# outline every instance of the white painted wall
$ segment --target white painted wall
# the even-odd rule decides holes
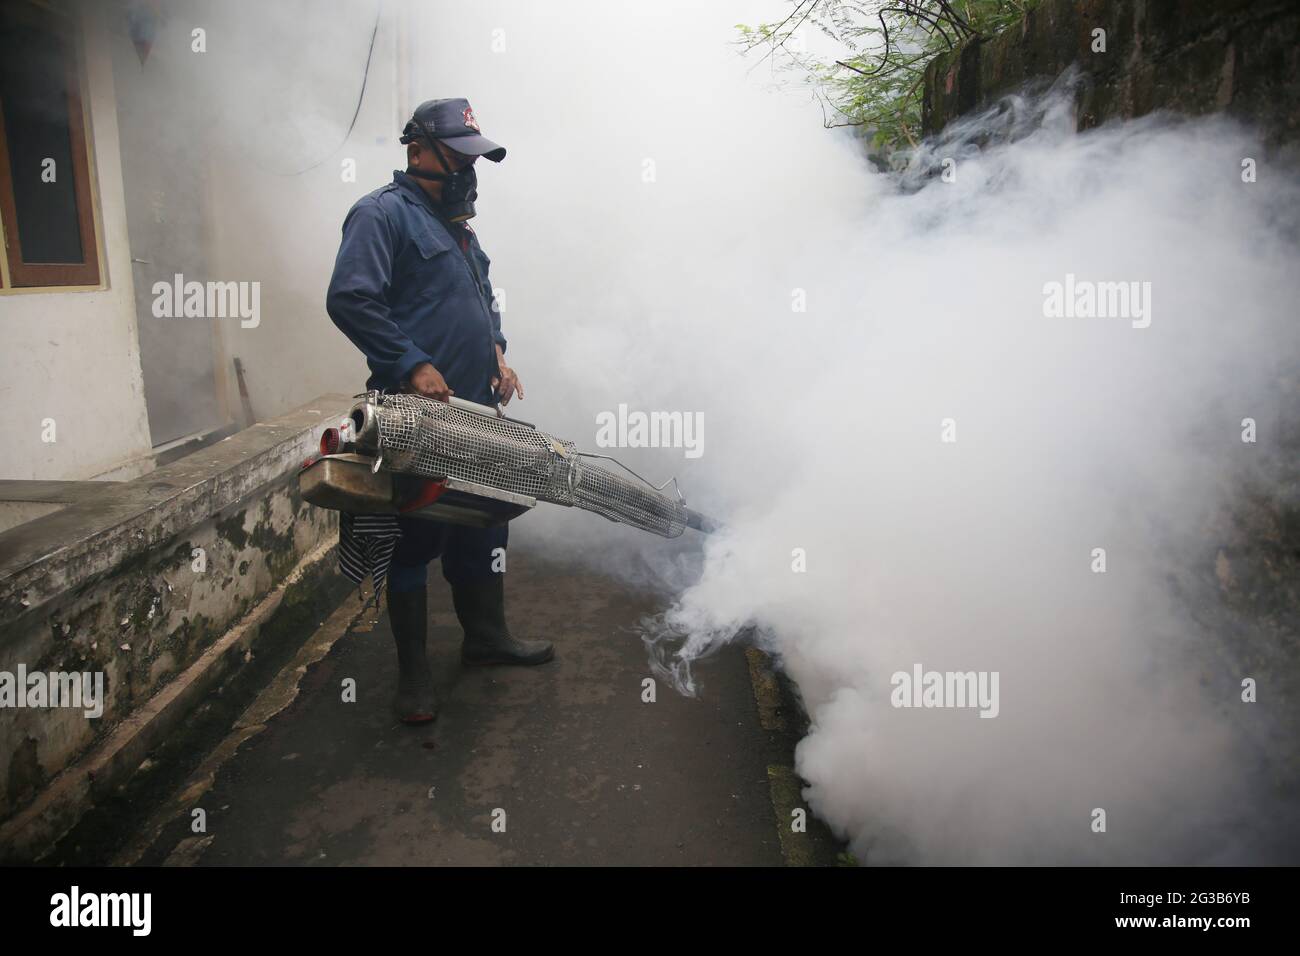
[[[115,86],[111,43],[125,43],[122,9],[116,5],[86,5],[85,37],[86,105],[91,125],[92,169],[103,239],[104,290],[85,292],[0,293],[0,400],[16,411],[4,420],[9,455],[0,462],[0,479],[130,478],[152,468],[139,339],[141,325],[132,277],[148,273],[132,265],[122,168],[166,136],[192,145],[192,154],[176,160],[179,170],[192,165],[202,202],[204,273],[187,279],[261,282],[261,323],[254,329],[226,319],[213,332],[226,408],[240,409],[230,362],[237,355],[244,362],[254,414],[263,421],[327,391],[361,391],[367,373],[363,357],[328,320],[323,303],[345,213],[355,199],[384,184],[405,161],[397,136],[411,108],[402,53],[404,4],[381,5],[379,0],[338,8],[326,19],[314,15],[314,0],[283,0],[266,11],[254,0],[179,0],[165,8],[154,52],[140,71]],[[204,136],[187,135],[171,108],[159,109],[157,129],[121,142],[117,99],[149,78],[158,83],[164,68],[179,101],[204,119]],[[350,136],[343,140],[360,88],[371,32],[382,9],[364,102]],[[190,29],[197,24],[208,30],[208,52],[191,54]],[[165,400],[213,403],[211,392],[197,389]],[[57,442],[41,442],[41,421],[55,419]],[[197,240],[192,221],[176,222],[178,240]],[[345,158],[356,162],[356,182],[343,181],[340,165]]]
[[[102,247],[103,289],[93,292],[0,292],[0,401],[3,405],[6,454],[0,457],[0,479],[86,479],[96,477],[127,478],[151,469],[149,430],[143,392],[121,171],[113,76],[101,17],[110,5],[88,5],[83,24],[85,84],[83,104],[88,113],[92,188],[96,192]],[[56,441],[42,441],[43,419],[54,419]]]

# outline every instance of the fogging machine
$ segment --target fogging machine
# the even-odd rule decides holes
[[[680,536],[687,527],[710,533],[717,525],[687,506],[674,478],[657,487],[608,456],[579,452],[573,443],[541,431],[531,424],[506,416],[498,409],[453,397],[446,403],[415,394],[371,391],[361,395],[345,420],[323,432],[319,453],[306,461],[299,472],[300,493],[311,504],[355,514],[398,514],[479,527],[502,524],[526,512],[542,501],[595,512],[610,520],[669,538]]]

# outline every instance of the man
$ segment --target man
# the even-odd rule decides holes
[[[483,136],[468,101],[459,98],[432,100],[419,105],[400,139],[407,149],[407,171],[394,171],[393,182],[363,197],[349,211],[327,297],[327,310],[334,323],[365,354],[371,373],[366,388],[411,391],[443,402],[453,395],[486,405],[505,404],[524,389],[504,357],[506,347],[488,278],[489,260],[464,220],[473,216],[476,191],[475,161],[481,156],[500,163],[507,151]],[[387,605],[398,654],[399,676],[395,708],[401,721],[422,724],[436,719],[438,704],[427,659],[427,565],[440,555],[443,575],[451,586],[454,608],[465,633],[461,659],[468,664],[540,664],[554,656],[551,643],[514,639],[505,624],[502,573],[507,527],[475,529],[402,516],[388,576]]]

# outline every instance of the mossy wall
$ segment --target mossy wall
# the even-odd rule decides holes
[[[64,767],[98,741],[198,657],[284,579],[303,557],[337,533],[337,513],[310,506],[298,496],[296,475],[287,475],[159,546],[133,557],[109,576],[61,595],[46,608],[18,623],[24,633],[6,627],[5,642],[10,649],[25,648],[19,658],[29,671],[103,672],[106,699],[103,717],[88,720],[81,710],[62,708],[0,708],[0,820],[27,802]],[[321,617],[333,608],[321,606]]]
[[[937,132],[955,117],[987,105],[1035,80],[1054,78],[1076,64],[1085,78],[1078,94],[1078,123],[1081,130],[1115,118],[1133,118],[1162,108],[1193,116],[1222,110],[1259,125],[1272,143],[1300,140],[1300,5],[1292,0],[1045,0],[1027,13],[1020,25],[984,41],[974,40],[933,60],[926,69],[922,127],[927,134]],[[1104,30],[1105,50],[1096,50],[1098,30]]]

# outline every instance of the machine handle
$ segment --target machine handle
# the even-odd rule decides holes
[[[451,395],[447,404],[472,412],[489,417],[507,420],[531,428],[537,428],[531,423],[507,416],[499,406],[491,406],[473,402]]]
[[[448,398],[447,403],[451,405],[462,409],[491,417],[503,417],[502,413],[499,406],[491,406],[469,401],[452,395]]]

